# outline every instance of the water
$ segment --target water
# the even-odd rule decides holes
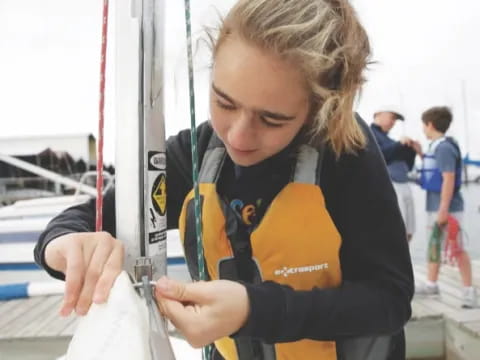
[[[465,246],[469,253],[472,259],[480,259],[480,184],[470,184],[467,186],[463,186],[461,191],[463,195],[465,203],[465,210],[463,219],[463,223],[465,236]],[[419,186],[411,185],[415,202],[416,226],[416,231],[411,242],[410,247],[412,259],[414,263],[424,263],[426,258],[426,250],[429,232],[426,227],[425,192]]]

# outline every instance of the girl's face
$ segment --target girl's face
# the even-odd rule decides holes
[[[309,95],[301,73],[295,67],[273,55],[253,46],[236,37],[230,37],[218,49],[213,69],[210,97],[211,122],[216,133],[224,143],[227,151],[234,163],[243,166],[254,165],[284,149],[294,138],[306,122],[309,110]]]

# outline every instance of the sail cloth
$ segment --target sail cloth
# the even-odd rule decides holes
[[[105,304],[92,304],[88,314],[81,319],[67,351],[66,360],[81,360],[106,359],[125,360],[129,359],[144,360],[152,360],[149,345],[149,317],[146,303],[135,290],[126,272],[122,272],[117,278]]]
[[[108,300],[104,305],[92,304],[88,314],[81,319],[68,349],[66,356],[60,359],[65,360],[149,360],[170,360],[171,349],[161,349],[165,346],[169,346],[168,342],[158,338],[159,332],[152,331],[152,326],[146,301],[135,290],[125,270],[118,276],[110,293]],[[201,359],[201,349],[193,349],[184,339],[171,338],[171,342],[176,358],[180,360],[185,359]],[[156,345],[155,350],[152,349],[152,345]]]

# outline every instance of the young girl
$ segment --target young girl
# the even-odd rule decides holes
[[[182,284],[163,277],[157,282],[156,293],[160,308],[192,345],[201,346],[214,342],[216,359],[404,359],[403,327],[410,316],[413,278],[405,230],[386,168],[376,144],[364,122],[352,110],[355,97],[361,86],[369,52],[368,38],[347,0],[239,0],[224,20],[214,47],[210,97],[211,120],[198,127],[198,144],[203,215],[203,247],[209,281]],[[65,315],[74,310],[84,315],[92,302],[104,302],[115,278],[122,268],[122,244],[115,238],[114,199],[111,191],[105,196],[105,233],[94,233],[94,202],[68,209],[52,221],[41,237],[35,251],[37,261],[53,276],[66,279],[66,294],[61,313]],[[188,266],[193,279],[198,278],[190,152],[190,132],[186,130],[169,139],[167,147],[168,195],[168,227],[180,229]]]

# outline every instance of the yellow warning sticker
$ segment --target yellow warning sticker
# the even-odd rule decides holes
[[[152,199],[153,205],[156,211],[162,216],[164,216],[166,212],[166,205],[167,207],[166,198],[166,177],[164,173],[163,173],[158,176],[153,185],[152,194]]]

